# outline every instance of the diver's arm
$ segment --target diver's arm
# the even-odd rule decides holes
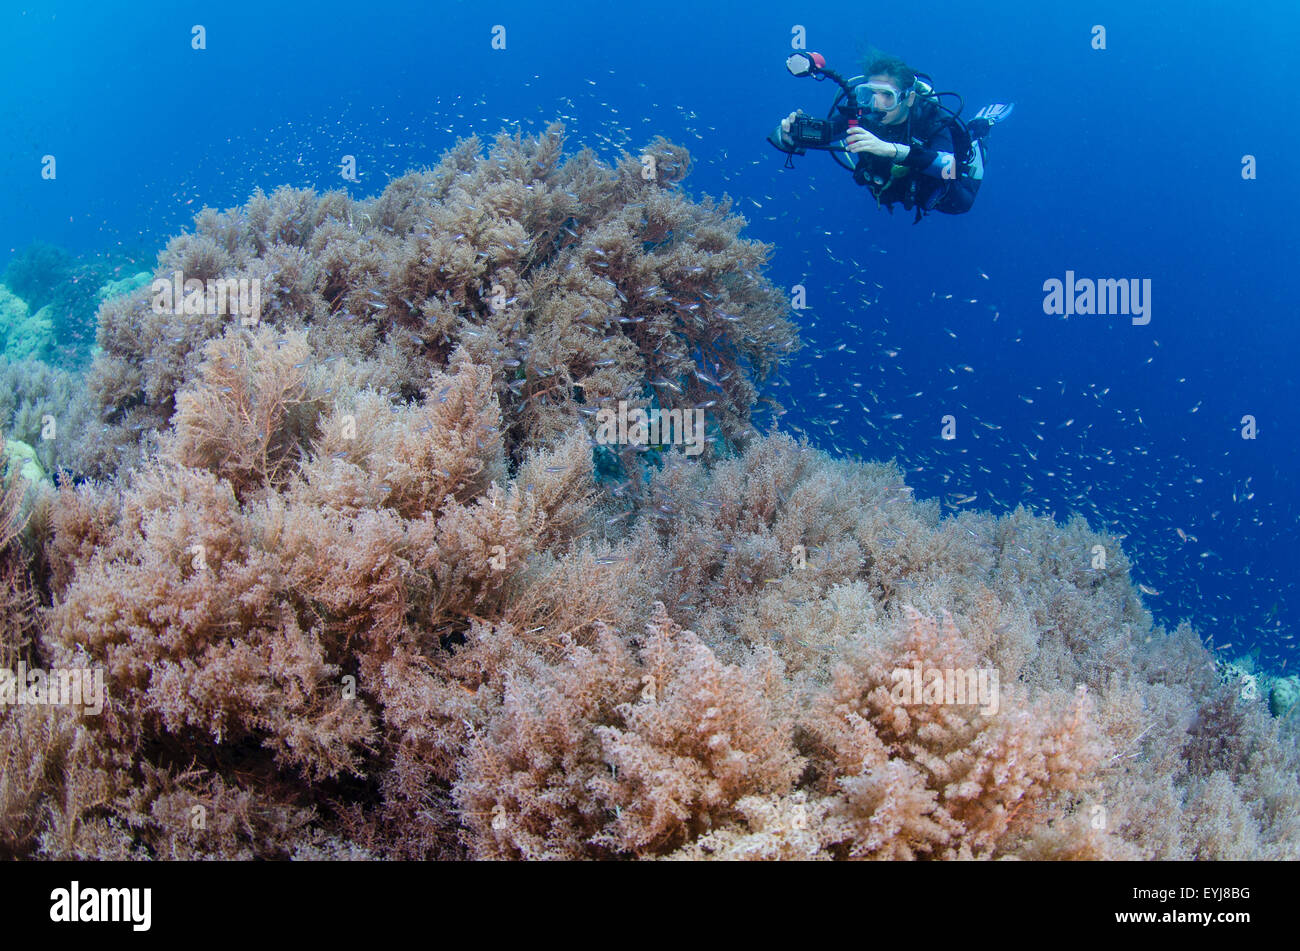
[[[899,153],[895,162],[929,177],[955,179],[955,171],[944,171],[955,168],[954,146],[950,130],[945,126],[924,145],[924,147],[898,146]]]
[[[945,170],[955,168],[955,159],[952,152],[913,147],[901,146],[905,154],[895,162],[929,177],[951,179],[956,177],[954,171],[949,171],[945,175]]]

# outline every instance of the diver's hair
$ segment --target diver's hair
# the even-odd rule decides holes
[[[916,74],[902,59],[873,48],[865,56],[863,60],[863,75],[869,77],[873,75],[887,75],[897,82],[901,91],[906,92],[912,88],[916,80]]]

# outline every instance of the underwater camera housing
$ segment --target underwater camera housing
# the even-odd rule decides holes
[[[788,136],[796,145],[802,148],[826,148],[835,138],[833,128],[834,124],[831,119],[820,119],[808,116],[798,115],[792,124]]]
[[[825,57],[816,52],[796,52],[786,58],[786,68],[795,77],[812,77],[819,81],[830,79],[842,89],[826,119],[820,119],[805,115],[800,111],[792,122],[789,131],[784,131],[779,127],[768,137],[768,141],[779,150],[788,154],[804,154],[806,149],[824,150],[829,152],[844,151],[844,147],[833,144],[838,140],[834,133],[834,118],[838,110],[846,114],[850,126],[857,125],[862,112],[856,105],[852,86],[826,65]],[[839,105],[846,96],[850,106]]]

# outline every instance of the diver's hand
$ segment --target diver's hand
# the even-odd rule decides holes
[[[877,156],[893,158],[901,152],[893,143],[885,142],[866,129],[860,126],[849,127],[846,138],[846,147],[849,152],[857,153],[866,152]]]
[[[788,154],[795,154],[802,155],[806,154],[805,149],[794,141],[790,132],[794,122],[802,111],[791,112],[788,117],[782,119],[779,123],[767,137],[767,141],[779,150]]]
[[[797,110],[781,120],[780,124],[781,140],[784,144],[793,147],[795,143],[789,135],[789,133],[793,123],[800,113],[800,110]]]

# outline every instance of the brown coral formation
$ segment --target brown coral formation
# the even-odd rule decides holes
[[[1195,633],[1152,628],[1115,539],[1029,515],[940,517],[937,504],[915,502],[895,466],[836,461],[780,433],[754,434],[749,416],[760,380],[795,342],[774,290],[758,273],[767,249],[743,241],[726,205],[692,204],[677,186],[689,159],[662,140],[609,169],[587,152],[565,160],[558,128],[535,139],[501,138],[485,158],[474,140],[456,147],[436,169],[403,176],[371,202],[283,189],[227,213],[206,212],[160,256],[158,274],[264,280],[260,325],[216,315],[155,315],[144,292],[104,304],[90,398],[101,422],[77,446],[78,470],[99,479],[43,493],[23,533],[15,478],[0,503],[0,569],[11,588],[0,651],[7,664],[103,667],[109,698],[101,715],[55,706],[0,706],[0,855],[64,857],[891,858],[1297,857],[1300,801],[1297,729],[1219,681]],[[594,410],[616,400],[673,409],[710,403],[713,442],[704,457],[593,446]],[[996,670],[998,704],[902,702],[896,694],[899,670]]]
[[[637,407],[693,408],[706,403],[721,437],[735,441],[747,434],[756,385],[797,342],[782,296],[758,273],[770,252],[765,245],[737,238],[744,219],[729,214],[730,203],[688,202],[677,185],[690,169],[686,151],[659,138],[610,169],[587,150],[565,159],[561,125],[533,139],[500,137],[485,159],[477,138],[462,141],[434,168],[399,177],[372,201],[284,188],[224,213],[206,210],[196,218],[194,232],[174,239],[160,256],[154,276],[165,281],[260,281],[261,319],[283,333],[306,330],[308,367],[335,361],[348,368],[350,382],[409,399],[417,397],[432,371],[445,368],[453,352],[488,370],[508,428],[501,434],[514,462],[528,446],[561,438],[600,406],[620,398]],[[89,398],[103,428],[86,428],[71,467],[86,474],[108,476],[152,451],[151,435],[166,430],[184,382],[194,376],[207,344],[233,323],[229,313],[156,313],[148,286],[101,309],[98,342],[103,351],[90,371]]]

